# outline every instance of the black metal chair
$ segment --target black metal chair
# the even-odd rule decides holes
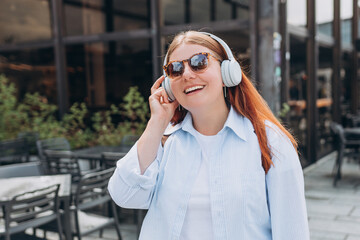
[[[63,138],[52,138],[48,139],[38,140],[36,142],[38,153],[39,156],[41,160],[44,160],[45,158],[45,150],[49,150],[66,151],[70,151],[71,149],[70,145],[67,139]]]
[[[101,157],[101,166],[104,170],[105,169],[111,168],[116,166],[116,162],[120,159],[124,157],[127,154],[124,152],[102,152]]]
[[[0,165],[10,164],[24,162],[28,162],[29,160],[29,151],[26,139],[24,138],[17,138],[19,139],[8,140],[0,142]]]
[[[82,174],[80,168],[79,163],[76,158],[71,151],[46,150],[44,150],[44,154],[46,165],[46,170],[47,174],[51,175],[60,174],[71,174],[72,179],[72,183],[77,184],[80,180]]]
[[[0,236],[4,237],[6,240],[10,240],[12,235],[19,233],[24,233],[27,228],[35,228],[50,222],[57,221],[57,228],[59,235],[59,239],[62,240],[62,228],[59,210],[58,193],[60,184],[57,184],[44,188],[14,196],[9,204],[4,205],[3,208],[4,227],[0,229]]]
[[[100,237],[102,237],[102,230],[111,225],[115,227],[119,240],[122,239],[119,226],[118,218],[115,205],[107,191],[108,182],[115,168],[111,168],[109,169],[87,174],[83,176],[78,184],[77,190],[74,199],[74,203],[71,207],[74,215],[74,224],[73,234],[80,240],[82,236],[90,234],[96,231],[100,231]],[[103,210],[101,215],[97,210],[107,208],[110,204],[113,217],[105,216]]]
[[[335,148],[338,152],[336,160],[334,166],[333,171],[334,177],[333,184],[335,187],[337,183],[341,178],[341,168],[344,157],[353,158],[360,158],[360,135],[355,135],[348,131],[345,131],[343,127],[339,124],[335,122],[331,122],[330,127],[333,133],[335,138],[334,140]]]
[[[140,135],[125,135],[122,139],[120,145],[121,152],[128,152],[130,149],[136,142],[140,137]]]
[[[42,162],[37,161],[35,162],[30,162],[24,163],[12,164],[1,166],[0,167],[0,178],[23,177],[28,176],[39,176],[43,175],[45,170],[44,169],[41,163]]]
[[[21,138],[25,139],[27,143],[28,149],[30,155],[37,155],[37,149],[36,142],[38,141],[39,137],[39,133],[37,132],[25,131],[27,132],[22,132],[18,133],[17,138]]]

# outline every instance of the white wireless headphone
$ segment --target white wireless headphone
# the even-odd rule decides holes
[[[232,87],[237,85],[241,83],[242,77],[242,73],[241,68],[239,64],[234,57],[229,47],[223,40],[216,36],[210,33],[204,32],[199,32],[201,33],[209,36],[218,42],[224,49],[227,55],[228,59],[221,62],[221,70],[222,80],[225,86],[228,87]],[[167,76],[165,71],[164,69],[163,73],[165,77],[164,81],[162,82],[162,86],[165,90],[167,94],[170,101],[174,101],[175,99],[171,89],[170,80]],[[165,66],[167,62],[167,57],[168,53],[167,53],[164,60],[164,64],[163,65]]]

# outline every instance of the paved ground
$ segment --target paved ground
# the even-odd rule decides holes
[[[345,161],[342,171],[343,177],[338,183],[336,189],[332,185],[333,178],[331,174],[336,156],[336,152],[322,159],[316,164],[304,169],[306,197],[307,203],[311,240],[360,240],[360,164],[349,161]]]
[[[343,177],[338,183],[338,185],[335,189],[332,185],[332,170],[336,155],[336,153],[332,153],[319,161],[315,164],[304,169],[306,197],[308,211],[311,240],[360,240],[360,165],[352,162],[345,161],[343,169]],[[137,237],[135,225],[129,224],[121,225],[123,240],[136,240]],[[117,240],[116,234],[113,229],[107,229],[104,233],[104,238],[99,238],[97,233],[82,239],[89,240],[101,239],[108,240]],[[56,240],[57,236],[50,238]]]

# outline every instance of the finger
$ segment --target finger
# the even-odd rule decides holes
[[[165,90],[165,89],[162,88],[161,92],[164,104],[165,103],[170,103],[168,96]]]
[[[154,90],[150,97],[150,98],[155,99],[161,103],[162,103],[164,98],[166,97],[163,97],[167,95],[164,95],[165,90],[161,87],[159,88]]]
[[[152,95],[155,91],[156,90],[160,87],[165,78],[165,76],[163,75],[156,80],[151,88],[151,93]]]

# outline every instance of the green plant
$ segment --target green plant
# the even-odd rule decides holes
[[[113,122],[112,116],[115,112],[115,114],[119,112],[118,108],[116,106],[112,105],[110,110],[103,111],[99,112],[96,112],[91,119],[93,123],[93,127],[95,131],[95,135],[97,136],[97,144],[102,145],[119,145],[121,141],[123,135],[117,131],[117,130],[114,123]]]
[[[128,92],[124,98],[124,103],[120,105],[122,110],[121,112],[122,116],[124,116],[126,120],[119,126],[122,127],[126,134],[135,134],[139,135],[144,131],[149,115],[149,109],[148,105],[143,98],[138,90],[138,86],[133,86],[135,87],[130,87]]]
[[[26,93],[23,101],[19,102],[16,96],[17,90],[14,84],[10,82],[4,75],[0,75],[0,140],[16,138],[18,133],[29,131],[38,132],[40,139],[59,137],[64,137],[68,139],[72,148],[79,148],[97,145],[119,145],[124,135],[128,135],[141,134],[145,127],[149,112],[148,106],[139,92],[137,87],[131,87],[128,93],[124,98],[124,103],[116,106],[112,104],[108,110],[96,112],[91,117],[85,103],[74,103],[70,108],[68,113],[60,120],[56,117],[58,109],[56,105],[49,103],[46,98],[36,93]],[[117,116],[124,120],[118,123],[114,121],[113,116]],[[85,123],[85,119],[90,119],[92,123]]]
[[[18,110],[25,114],[24,127],[27,130],[31,130],[39,133],[39,138],[42,139],[56,137],[64,137],[66,133],[66,129],[64,129],[60,121],[57,120],[56,115],[58,109],[56,105],[48,103],[47,99],[37,93],[32,94],[26,93],[24,100],[18,104]],[[20,129],[18,130],[22,131],[25,129]]]
[[[70,108],[68,113],[63,116],[62,121],[62,125],[65,130],[66,128],[66,133],[65,137],[70,141],[71,148],[80,148],[90,146],[95,144],[95,137],[93,132],[86,125],[84,121],[88,114],[88,110],[85,103],[74,103]]]
[[[18,132],[22,127],[24,122],[26,122],[26,115],[20,111],[19,112],[18,106],[18,102],[16,96],[16,89],[14,84],[9,82],[9,81],[4,75],[0,75],[0,140],[15,138]]]

